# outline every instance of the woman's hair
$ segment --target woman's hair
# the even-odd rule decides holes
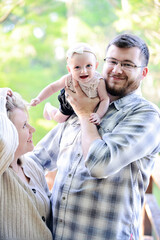
[[[8,117],[11,121],[12,112],[17,108],[20,109],[24,111],[28,114],[27,102],[22,99],[22,97],[17,93],[15,92],[14,91],[12,96],[7,96],[6,108]]]
[[[12,122],[12,114],[14,110],[18,108],[19,109],[20,109],[28,114],[28,106],[27,108],[28,103],[22,99],[22,97],[17,93],[15,92],[14,91],[12,96],[7,96],[6,107],[8,117]],[[23,155],[20,160],[19,158],[17,161],[18,165],[22,165]]]

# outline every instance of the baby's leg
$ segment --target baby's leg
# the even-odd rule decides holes
[[[46,103],[44,109],[43,114],[44,118],[46,118],[48,120],[54,120],[58,122],[59,123],[65,122],[69,116],[62,114],[59,110],[59,109],[53,106],[49,103]]]

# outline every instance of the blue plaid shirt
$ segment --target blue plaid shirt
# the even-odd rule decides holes
[[[44,137],[30,156],[42,165],[45,169],[52,170],[57,167],[58,171],[53,189],[52,199],[53,219],[53,238],[57,240],[117,240],[128,240],[130,239],[139,240],[139,231],[141,211],[144,199],[144,194],[147,188],[154,163],[156,153],[160,152],[160,114],[158,109],[136,92],[134,92],[124,97],[111,103],[107,112],[103,118],[99,128],[99,132],[102,138],[94,141],[90,148],[86,159],[83,158],[81,144],[81,131],[78,118],[74,115],[69,118],[65,123],[59,124]]]

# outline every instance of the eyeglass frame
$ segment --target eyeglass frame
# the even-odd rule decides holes
[[[116,64],[113,64],[113,67],[117,66],[119,62],[121,67],[121,68],[125,68],[123,65],[124,64],[122,63],[126,61],[122,61],[109,57],[105,57],[107,58],[104,58],[104,62],[105,61],[108,59],[112,60],[116,62]],[[128,70],[131,70],[135,68],[142,68],[147,66],[138,66],[135,64],[131,62],[131,64],[134,64],[129,66],[132,68],[128,69],[130,68],[126,68]],[[128,62],[127,60],[126,63]]]

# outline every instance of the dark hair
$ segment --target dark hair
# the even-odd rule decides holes
[[[135,35],[131,34],[122,34],[117,36],[112,40],[111,40],[106,49],[106,53],[111,45],[114,45],[120,48],[129,48],[136,47],[140,49],[141,56],[142,56],[143,63],[146,67],[148,65],[149,59],[149,51],[148,47],[144,41],[139,37]]]

